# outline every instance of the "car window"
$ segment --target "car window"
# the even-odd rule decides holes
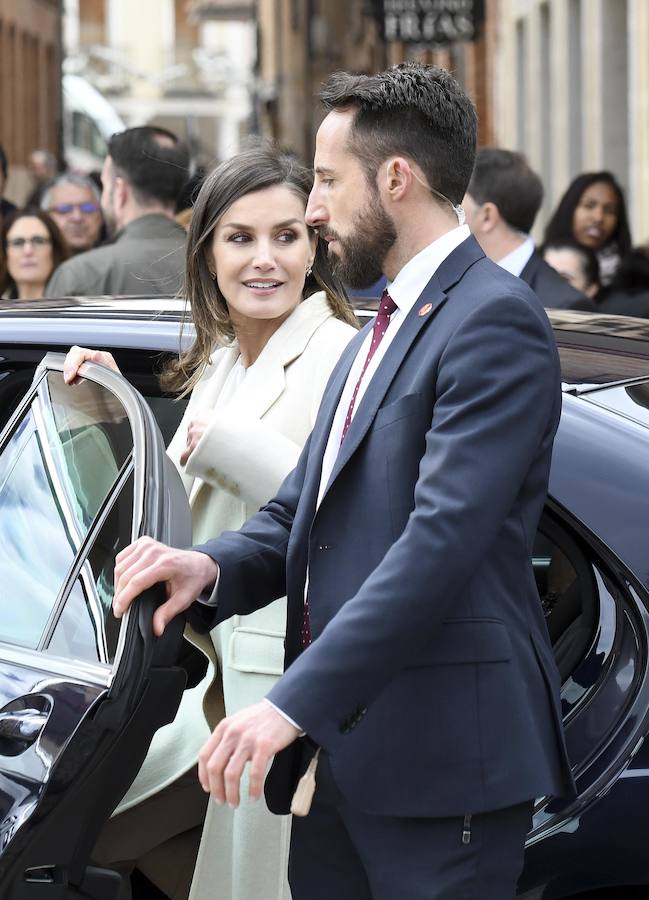
[[[131,430],[126,411],[116,396],[102,385],[85,380],[72,387],[65,384],[60,372],[49,372],[47,376],[47,389],[44,393],[45,404],[49,399],[49,411],[59,439],[53,446],[58,450],[60,445],[59,461],[65,475],[65,484],[78,517],[87,526],[93,520],[124,463],[131,453],[133,442]]]
[[[583,657],[592,642],[599,604],[598,595],[592,566],[578,540],[546,514],[542,518],[535,540],[532,559],[535,577],[557,665],[564,684]]]
[[[37,649],[57,608],[57,602],[82,543],[132,450],[132,437],[126,412],[112,393],[100,385],[86,381],[73,388],[65,386],[60,372],[49,372],[41,382],[36,396],[0,452],[0,505],[4,513],[0,519],[0,571],[2,575],[0,594],[0,641]]]
[[[111,606],[114,590],[114,574],[115,556],[130,542],[133,511],[133,475],[131,474],[112,506],[92,543],[88,556],[56,622],[46,648],[49,653],[86,662],[112,664],[115,658],[119,636],[120,622],[114,617]]]

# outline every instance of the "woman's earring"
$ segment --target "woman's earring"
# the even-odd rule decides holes
[[[306,277],[308,278],[312,273],[312,267],[309,265],[306,270]]]

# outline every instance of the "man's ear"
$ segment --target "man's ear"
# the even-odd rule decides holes
[[[385,194],[392,200],[397,202],[407,195],[412,185],[415,176],[408,160],[402,157],[392,157],[381,167],[384,171],[379,170],[378,179],[379,185],[383,187]]]
[[[481,205],[480,209],[481,229],[483,233],[490,233],[501,221],[501,216],[498,208],[495,203],[488,201]]]

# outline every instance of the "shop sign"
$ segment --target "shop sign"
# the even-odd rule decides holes
[[[475,40],[484,14],[484,0],[383,0],[383,27],[385,41],[401,41],[405,43],[444,45]]]

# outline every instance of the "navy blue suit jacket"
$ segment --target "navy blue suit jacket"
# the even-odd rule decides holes
[[[552,444],[561,409],[558,355],[545,311],[526,285],[486,259],[475,239],[468,238],[443,262],[409,313],[368,386],[340,450],[322,502],[316,510],[322,460],[334,414],[351,365],[367,333],[367,327],[348,345],[330,379],[314,429],[295,470],[288,476],[276,497],[237,533],[228,533],[200,547],[221,565],[217,612],[205,625],[251,611],[287,593],[286,672],[268,696],[327,751],[337,784],[349,802],[370,813],[409,816],[449,816],[502,808],[539,795],[562,792],[572,784],[561,729],[559,683],[530,561],[533,541],[547,489]],[[298,756],[295,744],[277,757],[266,784],[267,801],[273,811],[287,812]],[[300,635],[307,568],[313,644],[302,653]]]

